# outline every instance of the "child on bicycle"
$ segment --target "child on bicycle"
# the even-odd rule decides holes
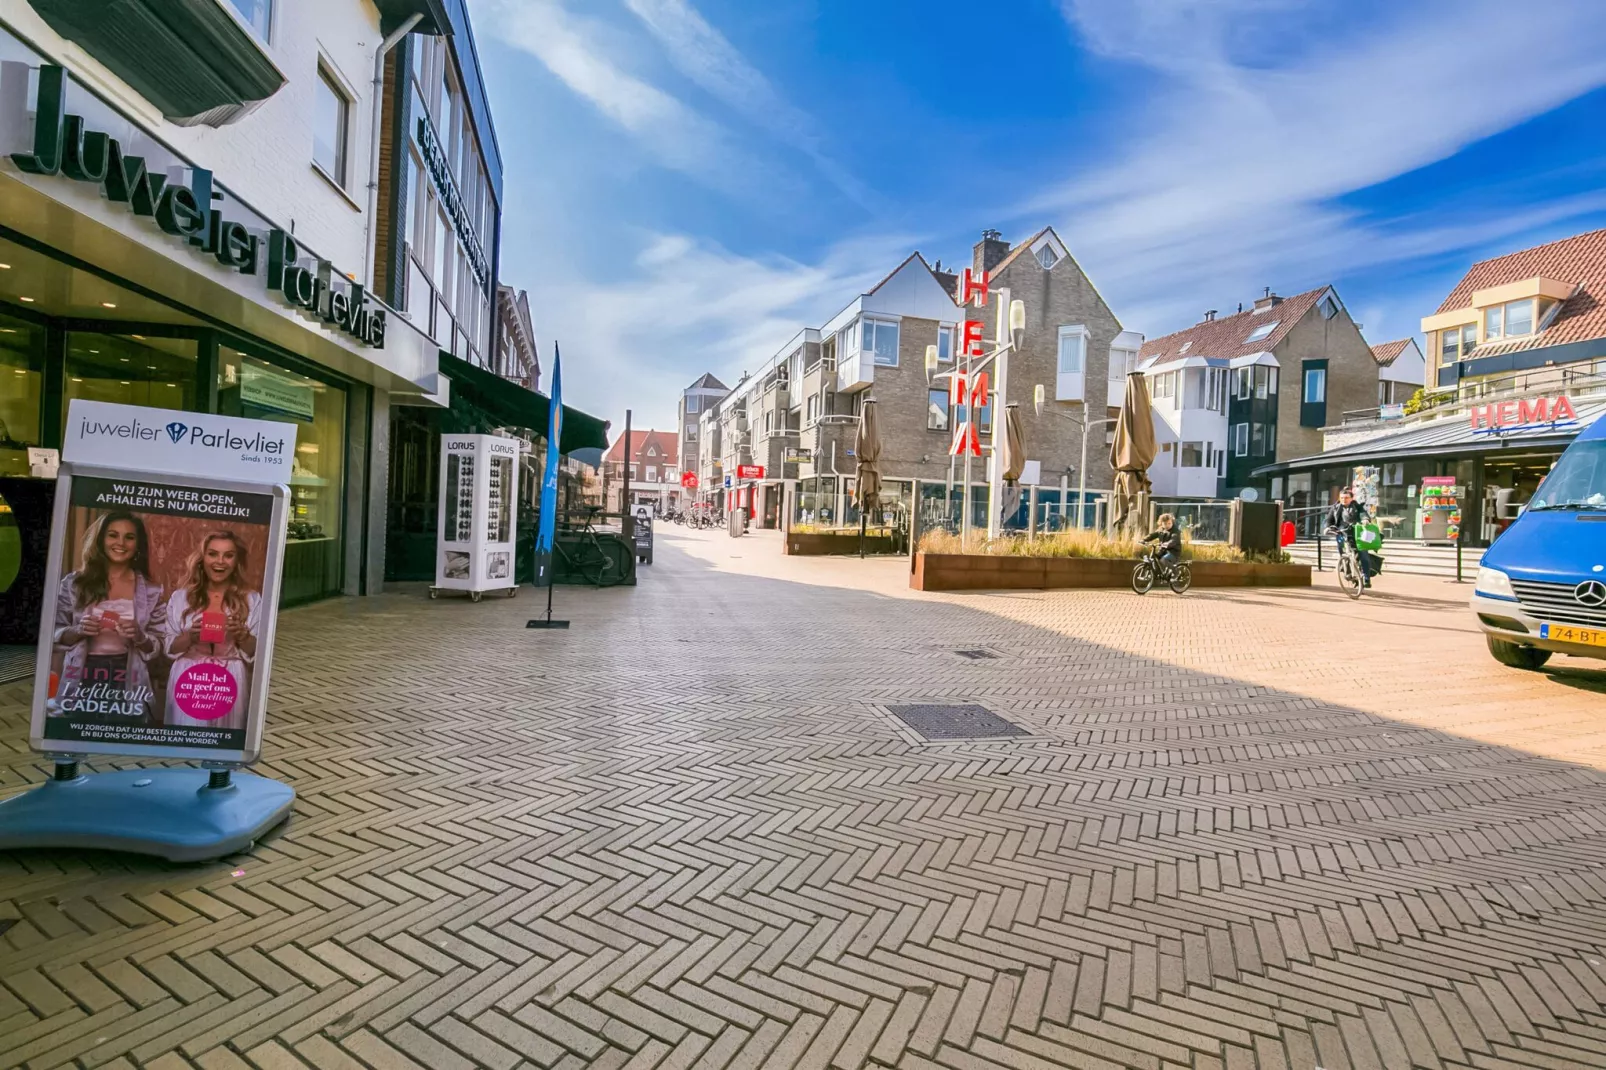
[[[1169,568],[1181,562],[1182,546],[1182,535],[1172,514],[1166,512],[1158,517],[1158,528],[1142,540],[1145,545],[1152,541],[1156,542],[1162,564]]]

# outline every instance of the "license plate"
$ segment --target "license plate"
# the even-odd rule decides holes
[[[1553,641],[1596,646],[1606,646],[1606,630],[1586,628],[1569,625],[1542,623],[1540,627],[1540,638]]]

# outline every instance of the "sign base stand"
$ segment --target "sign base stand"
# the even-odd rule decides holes
[[[210,860],[248,849],[256,840],[287,818],[296,795],[291,785],[249,773],[189,768],[130,769],[70,776],[70,765],[59,765],[57,778],[0,803],[0,850],[43,848],[90,848],[154,855],[176,863]]]

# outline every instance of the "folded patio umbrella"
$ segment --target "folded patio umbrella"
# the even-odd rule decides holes
[[[1112,493],[1112,526],[1124,527],[1137,504],[1139,495],[1149,490],[1152,485],[1146,471],[1155,459],[1156,447],[1147,382],[1143,372],[1132,372],[1128,377],[1124,401],[1117,419],[1110,457],[1114,478]]]

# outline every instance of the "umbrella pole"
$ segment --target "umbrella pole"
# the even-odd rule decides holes
[[[862,560],[866,555],[865,545],[866,537],[867,515],[863,507],[861,505],[860,530],[860,556]]]

